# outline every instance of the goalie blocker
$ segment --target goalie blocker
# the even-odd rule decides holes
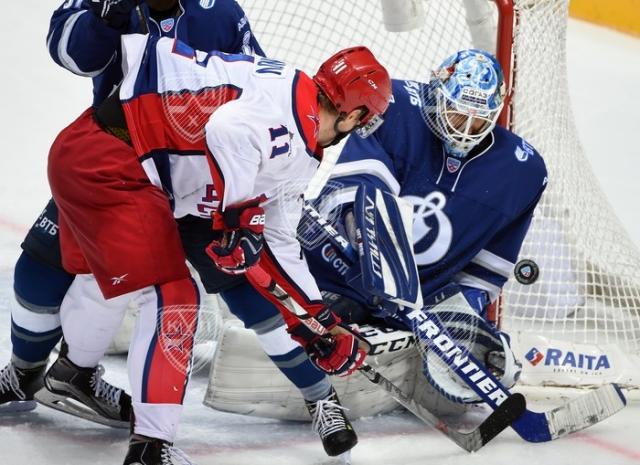
[[[413,208],[408,202],[372,186],[363,184],[355,191],[353,207],[341,213],[342,219],[337,230],[310,204],[305,205],[298,235],[313,274],[322,291],[347,297],[374,312],[381,306],[422,308],[422,298],[418,271],[412,252],[412,234]]]

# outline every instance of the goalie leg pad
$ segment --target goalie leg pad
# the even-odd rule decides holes
[[[310,421],[309,415],[301,394],[273,364],[260,349],[255,333],[239,326],[239,322],[229,321],[216,350],[204,403],[214,409],[236,413],[280,419]],[[412,392],[421,360],[413,345],[413,335],[408,331],[385,330],[364,326],[361,332],[373,343],[375,356],[370,358],[372,365],[381,370],[395,384],[407,392]],[[386,392],[379,389],[360,374],[356,373],[348,378],[333,377],[332,382],[342,403],[348,409],[347,416],[352,419],[364,416],[368,417],[394,410],[399,406]]]

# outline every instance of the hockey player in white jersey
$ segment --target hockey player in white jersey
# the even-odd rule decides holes
[[[15,266],[14,281],[15,299],[12,305],[11,340],[13,348],[11,360],[0,372],[0,415],[16,410],[29,410],[35,408],[34,396],[38,391],[38,402],[112,426],[129,427],[130,398],[127,393],[108,384],[102,376],[102,370],[92,356],[82,358],[72,349],[73,358],[60,357],[47,376],[74,380],[73,394],[59,389],[54,394],[42,388],[48,357],[61,337],[60,307],[75,277],[62,268],[58,228],[58,211],[54,201],[50,200],[20,246],[24,249]],[[234,0],[221,0],[206,3],[195,0],[104,0],[84,1],[63,1],[52,14],[47,40],[48,49],[54,61],[66,70],[93,79],[93,105],[96,109],[122,79],[120,35],[147,30],[154,36],[176,37],[202,49],[213,49],[231,53],[264,54],[253,33],[244,11]],[[90,300],[68,299],[67,304],[82,304],[88,312],[93,310]],[[190,217],[178,220],[187,228],[193,222]],[[224,289],[222,284],[215,291]],[[66,397],[74,397],[68,403]]]
[[[137,463],[146,448],[173,442],[188,373],[193,339],[193,288],[188,287],[188,273],[173,217],[176,210],[207,218],[214,211],[213,229],[220,235],[206,250],[219,267],[229,273],[243,273],[258,261],[310,312],[331,329],[340,321],[322,305],[320,294],[301,254],[294,234],[305,183],[300,181],[298,191],[282,188],[293,179],[308,180],[316,170],[324,148],[361,126],[370,126],[388,106],[390,81],[386,71],[364,47],[343,50],[327,61],[313,79],[277,60],[212,52],[199,52],[179,41],[134,35],[124,38],[125,78],[118,95],[104,102],[109,111],[86,112],[58,136],[49,156],[49,181],[61,214],[61,240],[65,269],[76,274],[92,274],[86,279],[87,293],[99,288],[107,304],[121,296],[139,294],[143,307],[130,352],[130,373],[135,420],[132,439],[125,464]],[[316,365],[329,374],[346,374],[360,366],[364,356],[353,333],[341,334],[319,353],[316,335],[306,333],[300,324],[293,324],[292,334],[305,348]],[[167,321],[169,304],[179,321]],[[82,329],[82,317],[74,325]]]

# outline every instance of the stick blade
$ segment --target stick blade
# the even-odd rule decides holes
[[[582,430],[599,422],[613,415],[626,406],[626,398],[617,384],[608,384],[586,394],[582,395],[559,407],[545,413],[552,439],[556,439],[571,433]]]

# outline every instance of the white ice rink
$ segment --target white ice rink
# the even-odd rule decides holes
[[[55,65],[46,53],[45,40],[49,16],[58,0],[4,0],[0,26],[0,142],[3,152],[0,158],[0,365],[4,366],[10,355],[8,298],[12,290],[12,269],[24,234],[50,196],[46,180],[46,159],[49,146],[57,132],[91,103],[90,81],[74,76]],[[640,116],[640,40],[583,23],[571,21],[568,36],[568,70],[572,98],[580,139],[609,199],[636,244],[640,244],[640,184],[637,179],[640,168]],[[406,413],[357,420],[354,425],[361,440],[353,452],[353,465],[563,465],[640,464],[640,404],[637,400],[619,414],[585,432],[547,444],[527,444],[509,430],[476,454],[469,455]],[[341,463],[327,458],[309,425],[237,416],[216,412],[201,405],[206,383],[205,372],[198,373],[192,382],[177,443],[200,465],[325,465]],[[62,415],[42,407],[29,414],[0,417],[0,465],[116,465],[122,463],[128,434]],[[106,362],[108,379],[126,386],[125,360],[112,356]],[[560,401],[552,391],[549,402],[531,397],[529,409],[536,410]]]

